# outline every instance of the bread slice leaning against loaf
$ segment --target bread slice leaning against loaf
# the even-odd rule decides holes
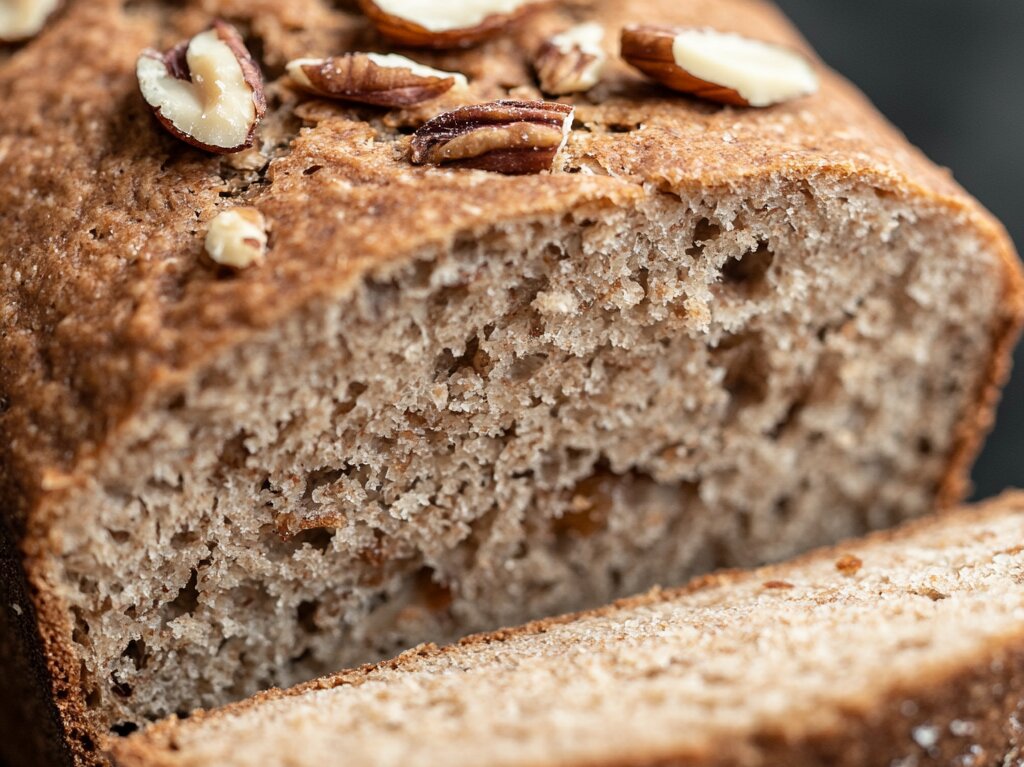
[[[333,676],[287,692],[273,691],[225,709],[165,722],[111,746],[118,767],[262,767],[269,764],[316,767],[342,756],[349,767],[453,767],[485,764],[504,767],[602,767],[670,765],[693,767],[856,767],[950,765],[981,767],[1020,763],[1024,705],[1024,493],[821,551],[778,566],[701,578],[681,590],[655,592],[598,610],[470,638],[448,648],[422,646],[386,663]]]
[[[0,254],[0,493],[11,577],[0,580],[0,647],[2,687],[22,691],[0,699],[0,754],[16,764],[54,760],[90,763],[100,737],[198,706],[210,707],[435,641],[595,605],[718,567],[761,563],[929,511],[958,497],[996,397],[1022,310],[1019,268],[1005,232],[978,204],[908,144],[851,86],[822,66],[775,8],[757,0],[602,0],[548,4],[492,41],[466,51],[417,55],[424,64],[467,75],[470,84],[413,109],[388,111],[315,100],[277,77],[289,59],[385,46],[351,3],[119,2],[68,2],[39,35],[0,65]],[[814,60],[821,92],[767,110],[721,107],[662,89],[613,56],[602,83],[575,101],[576,125],[556,171],[520,176],[410,163],[408,131],[460,103],[536,94],[531,58],[545,37],[585,20],[601,23],[611,55],[622,27],[640,22],[709,27],[792,46]],[[135,58],[147,46],[167,50],[218,14],[246,32],[266,71],[268,111],[251,153],[221,158],[190,148],[156,124],[138,91]],[[220,211],[257,207],[270,229],[264,262],[236,274],[216,267],[202,251],[209,223]]]

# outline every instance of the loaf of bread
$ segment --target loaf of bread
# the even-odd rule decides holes
[[[0,498],[6,535],[0,617],[1,681],[0,749],[10,760],[91,763],[101,738],[198,706],[214,706],[433,641],[586,607],[723,566],[758,564],[945,506],[963,494],[970,463],[989,421],[1021,315],[1021,279],[1011,244],[994,219],[880,118],[859,93],[819,63],[775,8],[756,0],[602,0],[548,4],[474,48],[399,52],[469,83],[416,106],[391,110],[311,97],[286,76],[290,60],[352,51],[398,52],[352,4],[321,0],[67,0],[32,39],[6,50],[0,69],[0,239]],[[540,99],[532,57],[547,37],[585,20],[603,25],[609,63],[596,87],[559,100],[575,106],[574,127],[555,171],[520,175],[414,164],[409,133],[444,111],[493,99]],[[188,145],[152,116],[135,71],[141,50],[170,50],[220,17],[236,27],[264,74],[267,113],[248,151],[220,155]],[[711,27],[803,50],[821,79],[818,93],[765,109],[720,106],[662,88],[617,58],[619,30],[636,22]],[[269,232],[264,260],[246,269],[215,265],[203,248],[216,214],[242,206],[257,209]]]
[[[269,764],[309,767],[332,763],[339,753],[350,767],[452,767],[476,765],[590,767],[630,765],[685,765],[689,767],[878,767],[884,765],[965,765],[991,767],[1020,763],[1024,737],[1024,563],[1024,494],[822,551],[767,569],[705,577],[678,591],[658,591],[599,610],[471,638],[449,647],[422,646],[386,663],[336,675],[287,692],[276,691],[184,721],[172,719],[112,745],[119,767],[260,767]]]

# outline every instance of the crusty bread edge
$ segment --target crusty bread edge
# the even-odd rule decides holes
[[[938,489],[936,504],[939,510],[950,508],[965,498],[971,489],[969,473],[983,445],[983,440],[992,429],[1003,386],[1008,382],[1013,363],[1013,351],[1024,327],[1024,270],[1010,236],[1001,223],[978,205],[972,202],[969,214],[974,225],[987,236],[999,254],[1004,269],[1004,290],[999,313],[994,321],[991,333],[992,347],[988,365],[979,382],[973,407],[969,406],[956,428],[955,441],[944,479]]]
[[[993,761],[976,760],[973,767],[1000,764],[1005,753],[1024,744],[1024,730],[1014,729],[1011,717],[1024,708],[1024,624],[1019,630],[992,640],[969,666],[956,665],[916,686],[893,687],[882,701],[851,700],[841,713],[842,726],[796,738],[779,731],[765,730],[746,743],[733,738],[706,752],[679,754],[637,754],[635,758],[579,763],[572,767],[748,767],[784,764],[788,767],[871,767],[915,752],[919,765],[947,763],[956,756],[957,741],[942,737],[933,749],[922,749],[911,736],[917,726],[937,727],[945,735],[954,719],[971,720],[977,728],[964,743],[982,745]],[[446,648],[426,643],[392,659],[331,675],[285,690],[275,688],[214,711],[197,710],[188,720],[166,719],[124,739],[107,738],[103,745],[117,767],[162,767],[175,764],[161,757],[180,731],[209,721],[241,715],[267,702],[299,696],[309,692],[359,684],[377,670],[399,671],[409,660],[444,655],[454,648],[499,643],[524,636],[546,633],[550,628],[586,618],[608,616],[617,612],[658,604],[697,592],[752,580],[771,580],[785,575],[790,568],[861,552],[876,545],[903,541],[929,528],[965,518],[980,523],[989,518],[1024,513],[1024,492],[1012,491],[979,505],[941,516],[935,516],[806,553],[785,563],[751,570],[728,570],[696,578],[686,585],[672,589],[656,588],[642,595],[619,600],[600,608],[530,622],[520,627],[471,635]],[[986,712],[983,722],[978,722],[980,712]]]

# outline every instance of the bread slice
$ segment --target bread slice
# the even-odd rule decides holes
[[[115,764],[125,767],[254,767],[270,764],[309,767],[329,763],[340,753],[351,767],[491,765],[509,767],[636,765],[876,767],[880,765],[999,765],[1020,763],[1024,689],[1024,493],[896,531],[857,540],[770,568],[705,577],[678,591],[657,591],[598,610],[470,638],[446,648],[422,646],[386,663],[330,677],[288,692],[274,691],[226,709],[166,722],[112,745]]]
[[[0,64],[0,243],[0,491],[18,578],[2,583],[0,651],[27,659],[1,671],[40,696],[0,699],[0,751],[25,747],[25,712],[44,711],[73,760],[89,762],[100,735],[389,655],[416,644],[589,606],[721,566],[755,564],[926,512],[959,497],[1000,385],[1021,314],[1020,273],[1000,225],[881,119],[853,88],[819,64],[820,94],[765,110],[718,107],[655,87],[618,60],[590,94],[573,97],[577,119],[560,172],[519,177],[410,164],[407,133],[427,118],[462,102],[537,94],[530,58],[544,36],[588,18],[603,23],[610,52],[622,26],[639,21],[712,26],[807,49],[778,11],[758,0],[603,0],[546,7],[503,36],[469,51],[417,55],[425,64],[468,75],[471,86],[412,110],[387,112],[310,99],[281,78],[289,58],[387,47],[350,3],[315,0],[276,2],[68,1],[41,34]],[[206,26],[216,14],[236,22],[265,70],[269,108],[252,153],[218,158],[182,145],[153,122],[133,74],[140,49],[169,46]],[[202,253],[207,224],[219,210],[257,206],[272,230],[266,263],[237,274],[217,271]]]

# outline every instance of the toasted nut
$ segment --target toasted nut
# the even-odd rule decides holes
[[[862,568],[863,564],[862,559],[850,554],[844,554],[836,561],[835,566],[838,571],[844,575],[849,576],[854,576]]]
[[[0,42],[18,42],[32,37],[40,32],[48,19],[60,5],[61,0],[0,0]]]
[[[161,124],[173,135],[198,148],[221,154],[238,152],[252,145],[256,128],[266,111],[261,74],[235,27],[217,20],[210,29],[164,53],[152,50],[143,51],[137,62],[137,75],[143,97],[152,108]]]
[[[607,55],[601,46],[605,34],[602,25],[590,21],[572,28],[547,40],[539,50],[535,65],[541,88],[544,92],[555,95],[587,91],[599,82],[607,61]]]
[[[206,252],[215,263],[237,269],[243,269],[262,261],[265,255],[268,240],[265,219],[257,209],[249,207],[240,207],[221,212],[210,222],[205,241]]]
[[[412,142],[412,162],[416,164],[444,164],[492,171],[512,175],[532,174],[552,169],[556,158],[568,139],[575,109],[565,104],[537,101],[497,101],[488,103],[463,107],[436,117],[415,132]]]
[[[666,27],[634,26],[623,29],[621,43],[623,58],[637,69],[670,88],[710,100],[738,106],[766,107],[816,92],[818,88],[818,79],[812,66],[804,56],[785,47],[713,30]]]
[[[358,0],[362,9],[381,34],[400,44],[415,47],[448,48],[468,47],[498,34],[513,23],[548,0],[450,0],[444,3],[427,0]]]
[[[457,85],[464,87],[468,84],[464,75],[430,68],[397,54],[351,53],[346,55],[324,59],[299,59],[289,62],[287,69],[290,76],[299,86],[316,95],[384,107],[408,107],[438,97]]]

